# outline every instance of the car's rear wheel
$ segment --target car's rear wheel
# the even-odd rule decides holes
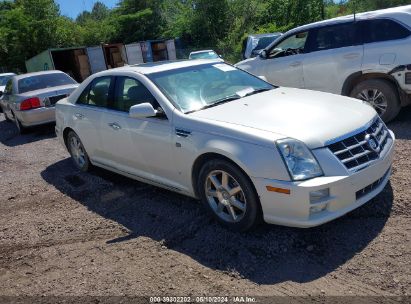
[[[16,115],[13,112],[14,122],[15,124],[19,134],[26,134],[28,130],[26,127],[24,127],[18,119]]]
[[[204,205],[219,222],[233,230],[240,231],[245,231],[250,229],[260,222],[261,216],[261,209],[258,196],[249,178],[235,165],[227,161],[220,159],[208,161],[200,171],[198,185],[199,194]]]
[[[6,121],[8,122],[12,122],[12,121],[8,116],[5,110],[3,108],[3,114],[5,118]]]
[[[364,101],[371,105],[377,112],[384,122],[388,122],[395,118],[398,114],[401,108],[399,98],[395,88],[391,83],[385,80],[379,79],[370,79],[361,82],[355,86],[350,95],[350,96]]]
[[[88,155],[80,139],[76,133],[72,131],[70,131],[67,137],[67,146],[70,154],[74,163],[77,168],[84,172],[88,171],[90,169],[91,165]]]

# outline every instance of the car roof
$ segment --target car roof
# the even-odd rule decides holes
[[[205,64],[224,64],[223,62],[217,61],[214,59],[199,59],[195,60],[187,60],[167,61],[148,63],[127,66],[113,69],[97,73],[101,75],[111,74],[111,72],[134,72],[147,75],[148,74],[167,71],[177,69],[194,66],[197,66]]]
[[[0,73],[0,77],[3,76],[13,76],[17,74],[13,73]]]
[[[355,20],[365,20],[377,18],[389,18],[389,17],[400,20],[410,26],[411,18],[411,5],[403,6],[385,9],[360,13],[355,14]],[[286,34],[290,34],[294,32],[298,32],[311,29],[317,27],[335,24],[347,22],[354,21],[354,15],[352,14],[350,15],[342,16],[305,25],[295,28],[287,32]],[[406,18],[409,22],[404,22]]]
[[[256,34],[251,34],[247,37],[251,38],[255,38],[272,37],[282,35],[282,33],[280,32],[274,32],[276,33],[272,33]]]
[[[210,52],[214,52],[215,54],[215,51],[210,49],[211,50],[206,50],[194,51],[190,53],[190,55],[194,54],[205,53]]]
[[[51,70],[47,71],[35,72],[18,75],[14,77],[16,80],[20,80],[28,77],[44,75],[57,74],[64,74],[64,72],[56,70]]]

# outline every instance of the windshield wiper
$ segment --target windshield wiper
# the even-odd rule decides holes
[[[235,100],[239,99],[242,97],[236,94],[235,95],[231,95],[218,100],[211,104],[205,106],[198,109],[192,110],[184,113],[187,114],[192,113],[198,111],[206,109],[229,102]]]
[[[243,97],[252,95],[267,91],[274,89],[272,88],[262,88],[258,89],[255,89],[255,90],[248,93]]]

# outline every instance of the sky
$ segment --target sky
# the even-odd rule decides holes
[[[73,19],[77,17],[79,13],[80,13],[85,10],[86,10],[90,11],[92,8],[95,2],[99,1],[97,0],[56,0],[56,2],[60,5],[60,9],[62,14],[63,15],[73,18]],[[103,3],[110,8],[112,8],[120,1],[116,0],[98,0]]]

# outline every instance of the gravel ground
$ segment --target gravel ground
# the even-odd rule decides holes
[[[51,295],[134,296],[193,295],[247,295],[251,296],[278,295],[316,296],[339,295],[411,295],[410,198],[411,194],[411,107],[403,110],[399,118],[389,125],[398,138],[392,180],[380,195],[367,204],[339,219],[319,227],[306,230],[264,224],[255,231],[243,234],[227,231],[208,217],[197,201],[99,169],[89,173],[80,173],[72,165],[68,154],[55,137],[52,126],[38,128],[26,135],[17,136],[14,125],[4,121],[1,114],[0,124],[0,295]]]

